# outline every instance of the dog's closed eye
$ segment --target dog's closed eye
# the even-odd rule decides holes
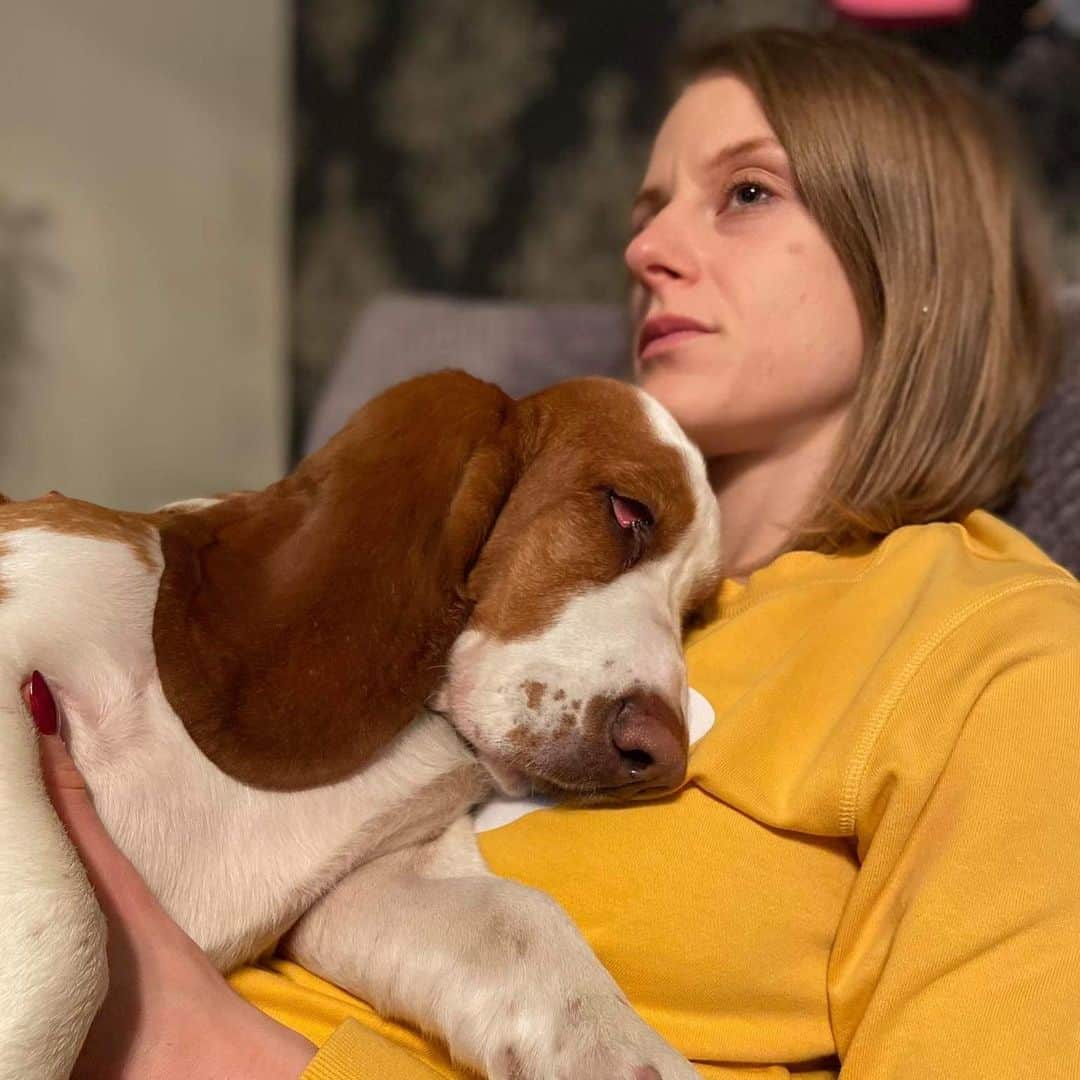
[[[629,569],[641,559],[647,548],[654,522],[652,512],[642,503],[613,491],[609,491],[608,496],[611,511],[616,523],[626,538],[627,546],[627,555],[624,561],[624,569]]]

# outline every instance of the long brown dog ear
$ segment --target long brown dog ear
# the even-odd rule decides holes
[[[200,749],[223,771],[255,786],[286,789],[332,782],[358,770],[416,716],[442,676],[447,653],[469,614],[464,582],[514,483],[518,467],[509,400],[499,389],[459,373],[440,373],[397,386],[365,407],[339,436],[278,485],[188,514],[164,516],[160,526],[165,564],[154,623],[155,648],[164,693]]]
[[[520,473],[521,455],[513,422],[508,420],[496,438],[476,451],[468,461],[450,506],[447,528],[448,542],[453,553],[458,596],[470,604],[474,599],[468,589],[469,576]]]

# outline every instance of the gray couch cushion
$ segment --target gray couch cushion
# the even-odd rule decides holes
[[[620,377],[629,374],[630,356],[626,320],[620,308],[599,304],[524,304],[500,301],[451,299],[411,294],[378,297],[360,313],[351,331],[342,356],[318,400],[304,446],[305,453],[323,444],[360,405],[398,381],[443,368],[458,368],[495,383],[517,398],[556,382],[585,374],[599,374]]]
[[[1053,558],[1080,576],[1080,284],[1064,291],[1062,302],[1064,341],[1064,370],[1060,383],[1033,425],[1027,463],[1026,478],[1013,505],[1003,516],[1027,534]]]

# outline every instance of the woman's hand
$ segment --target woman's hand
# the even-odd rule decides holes
[[[80,855],[108,923],[109,988],[107,998],[91,1028],[73,1076],[99,1080],[188,1080],[193,1077],[265,1080],[299,1077],[316,1050],[305,1038],[276,1023],[235,994],[197,945],[169,918],[131,864],[112,841],[98,817],[83,780],[56,731],[55,706],[44,680],[36,673],[23,692],[39,729],[43,774],[52,802]]]

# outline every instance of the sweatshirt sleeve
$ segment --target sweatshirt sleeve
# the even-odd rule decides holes
[[[987,684],[959,725],[942,764],[922,785],[907,782],[901,750],[884,748],[860,798],[860,870],[834,945],[829,975],[831,1009],[844,1080],[939,1077],[961,1080],[1022,1076],[1036,1080],[1080,1076],[1080,642],[1079,638],[1047,654],[1016,658]],[[929,696],[922,703],[922,718],[894,737],[916,747],[949,721],[946,705],[939,714]]]
[[[430,1067],[401,1046],[383,1037],[354,1019],[346,1019],[322,1046],[298,1080],[399,1080],[440,1080],[445,1074]]]

